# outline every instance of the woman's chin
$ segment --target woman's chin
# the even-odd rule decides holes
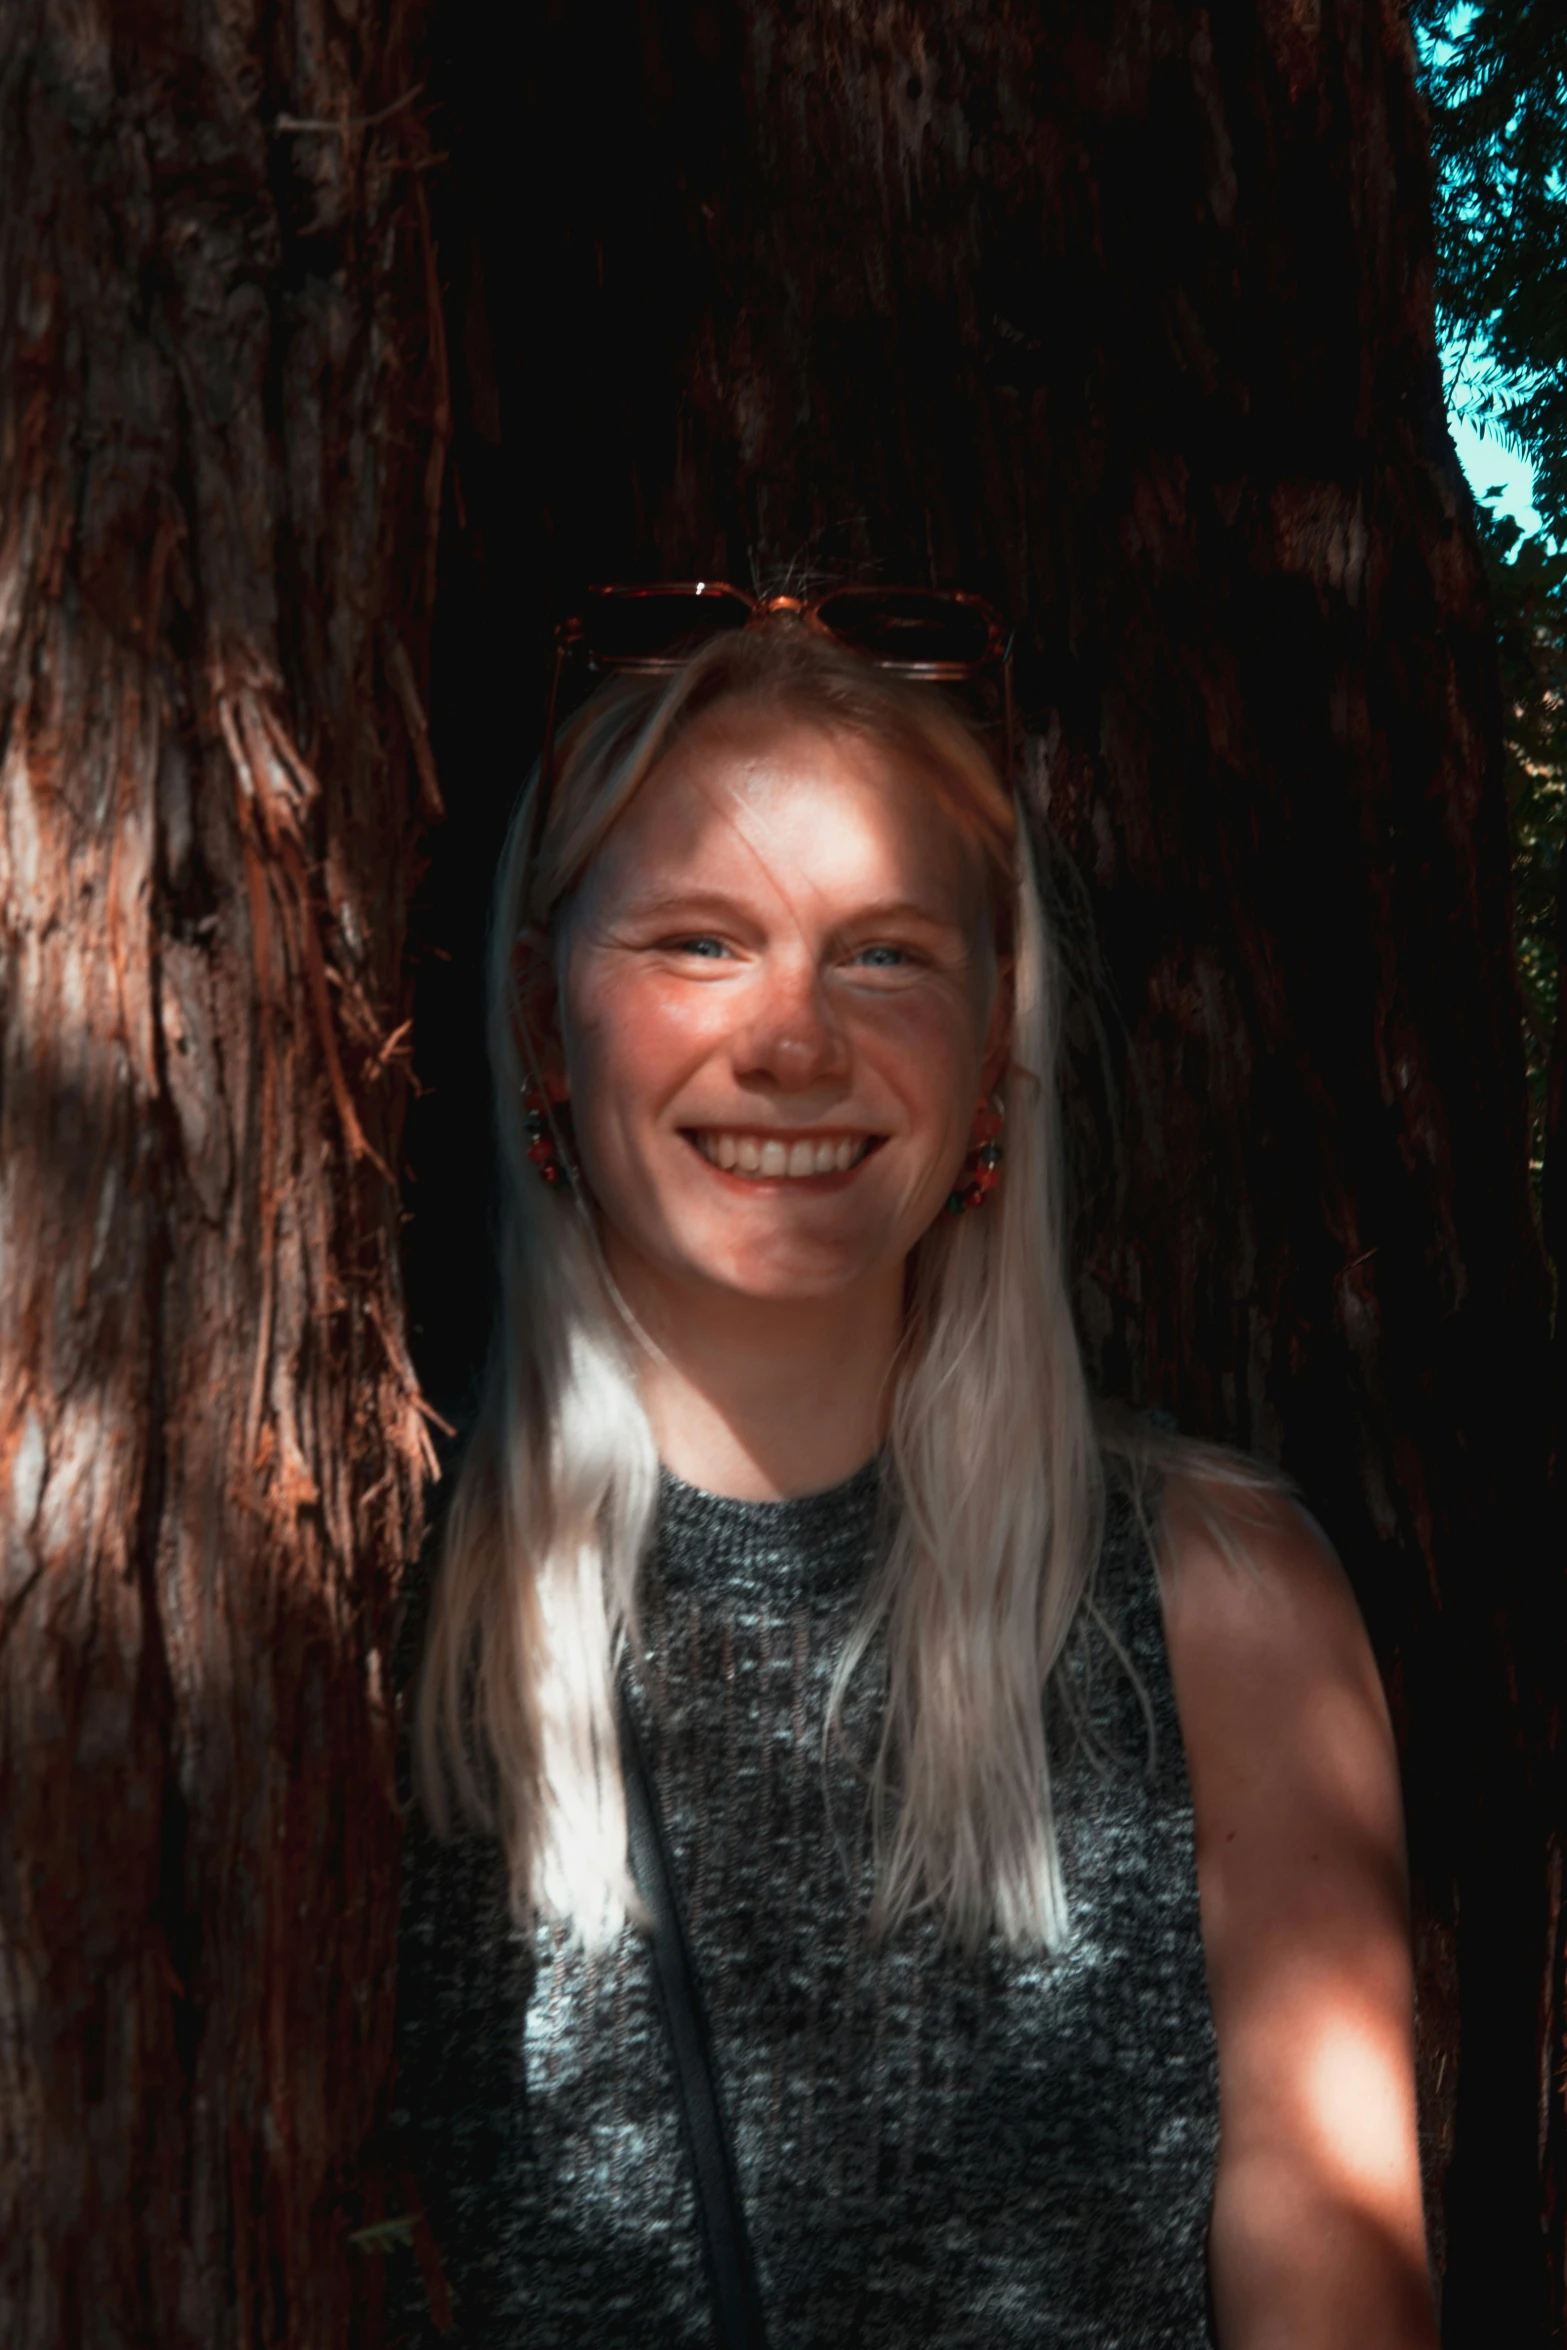
[[[689,1305],[742,1299],[757,1309],[831,1303],[901,1285],[905,1260],[923,1230],[914,1201],[839,1190],[794,1194],[784,1182],[751,1187],[728,1180],[717,1198],[704,1181],[696,1197],[691,1186],[647,1188],[639,1200],[629,1184],[617,1202],[600,1199],[607,1254],[629,1296],[638,1292],[649,1274],[657,1291],[683,1294]]]
[[[703,1285],[757,1306],[797,1307],[813,1303],[827,1304],[853,1296],[874,1285],[883,1266],[856,1256],[849,1260],[823,1257],[803,1252],[799,1256],[757,1263],[745,1259],[708,1271]]]
[[[795,1232],[762,1236],[706,1235],[664,1259],[664,1275],[694,1296],[742,1300],[759,1309],[820,1303],[825,1305],[866,1292],[883,1279],[901,1278],[901,1256],[889,1256],[885,1231],[872,1241],[863,1236],[834,1237]]]

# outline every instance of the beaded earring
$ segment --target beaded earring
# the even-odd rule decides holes
[[[543,1183],[550,1188],[573,1189],[575,1170],[569,1159],[562,1157],[559,1141],[566,1114],[565,1102],[550,1105],[535,1079],[529,1077],[522,1083],[523,1123],[528,1139],[528,1156]]]
[[[957,1184],[945,1202],[949,1212],[957,1216],[967,1209],[981,1207],[996,1184],[1004,1152],[1001,1138],[1005,1120],[1004,1102],[999,1094],[978,1103],[974,1119],[970,1146]]]

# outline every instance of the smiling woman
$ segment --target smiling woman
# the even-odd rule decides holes
[[[612,827],[559,928],[554,956],[537,936],[514,952],[561,970],[559,1023],[536,1014],[546,1087],[575,1103],[575,1133],[605,1261],[624,1301],[659,1351],[641,1386],[665,1464],[710,1480],[721,1453],[720,1489],[762,1500],[856,1468],[875,1448],[883,1402],[866,1368],[890,1360],[901,1324],[906,1261],[947,1200],[968,1143],[975,1100],[997,1084],[1007,1052],[1010,969],[999,964],[981,854],[909,766],[873,740],[744,703],[719,709],[684,732]],[[736,1412],[738,1360],[761,1344],[764,1397],[775,1388],[780,1346],[834,1364],[833,1394],[812,1383],[833,1457],[816,1459],[817,1430]],[[701,1390],[692,1367],[719,1332],[724,1332],[714,1394]]]
[[[953,2344],[1429,2346],[1416,2162],[1398,1797],[1386,1717],[1362,1631],[1335,1561],[1267,1476],[1242,1462],[1102,1423],[1085,1388],[1062,1269],[1054,1080],[1057,975],[1025,834],[984,749],[943,702],[778,619],[719,639],[671,676],[616,683],[566,737],[541,845],[525,798],[497,884],[490,1039],[506,1177],[499,1314],[486,1390],[449,1516],[417,1700],[422,1828],[410,1851],[402,1988],[404,2106],[468,2340]]]

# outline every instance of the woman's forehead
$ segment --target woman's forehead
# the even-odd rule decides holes
[[[925,763],[865,736],[780,715],[720,712],[688,732],[654,768],[609,832],[587,878],[619,895],[688,877],[694,880],[753,872],[786,887],[793,880],[851,895],[859,888],[917,896],[959,920],[974,912],[981,886],[978,854],[952,816]]]

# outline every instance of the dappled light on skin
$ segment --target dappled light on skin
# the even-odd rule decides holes
[[[692,730],[612,828],[566,921],[560,1063],[588,1185],[601,1210],[607,1257],[626,1297],[658,1341],[692,1307],[767,1302],[770,1322],[896,1313],[908,1250],[940,1211],[968,1144],[975,1101],[997,1074],[1005,1010],[976,858],[920,778],[893,773],[883,754],[804,728],[763,733],[734,721]],[[723,1162],[707,1135],[784,1148],[850,1141],[851,1163],[802,1176]]]
[[[1318,1995],[1312,2022],[1303,2030],[1305,2044],[1295,2067],[1301,2106],[1300,2125],[1312,2145],[1323,2179],[1333,2181],[1346,2204],[1392,2229],[1408,2207],[1407,2078],[1404,2049],[1390,2046],[1384,2011],[1368,2001],[1352,1977],[1346,1976],[1330,2000]]]

